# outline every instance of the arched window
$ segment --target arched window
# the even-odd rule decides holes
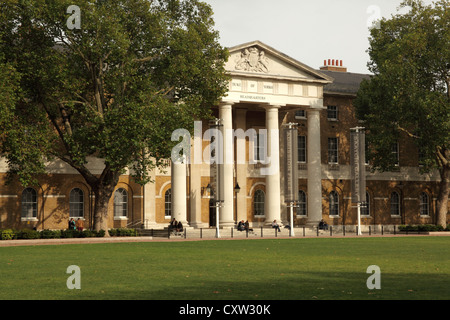
[[[420,194],[420,215],[428,216],[429,214],[429,197],[427,193],[424,192]]]
[[[329,215],[333,215],[338,216],[339,214],[339,196],[337,192],[336,191],[332,191],[329,195]]]
[[[165,217],[171,217],[172,213],[172,202],[171,189],[168,189],[165,193]]]
[[[297,215],[307,216],[307,200],[305,191],[299,190],[298,195],[298,202]]]
[[[366,201],[363,205],[365,206],[361,207],[361,215],[364,216],[370,216],[370,196],[368,192],[366,192]]]
[[[37,195],[36,191],[32,188],[27,188],[22,192],[21,211],[21,217],[24,218],[37,218]]]
[[[390,207],[391,215],[394,216],[399,216],[401,211],[400,210],[400,195],[396,192],[392,192],[391,195],[390,203]]]
[[[265,214],[265,193],[261,190],[257,190],[254,195],[254,200],[253,198],[254,206],[254,215],[257,216],[264,216]]]
[[[120,188],[115,191],[114,198],[114,217],[125,217],[127,216],[128,206],[128,194],[126,190],[122,188]]]
[[[70,217],[83,217],[84,215],[84,195],[82,190],[78,188],[75,188],[71,190],[69,198],[69,213]]]

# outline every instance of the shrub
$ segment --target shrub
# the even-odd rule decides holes
[[[419,225],[415,226],[411,225],[404,226],[406,225],[399,226],[399,230],[401,231],[416,232],[429,232],[444,231],[444,229],[442,226],[436,225],[431,225],[427,224],[429,225]]]
[[[21,239],[39,239],[40,237],[40,232],[36,231],[37,230],[28,229],[24,229],[20,231],[19,230],[18,237],[16,238]]]
[[[42,230],[40,233],[40,238],[45,239],[57,239],[61,238],[61,231],[59,230]]]
[[[137,230],[135,229],[119,228],[117,229],[110,229],[109,232],[110,236],[115,237],[136,237],[137,235]]]
[[[1,240],[10,240],[17,239],[17,232],[11,229],[7,229],[3,230],[0,230],[1,238]]]

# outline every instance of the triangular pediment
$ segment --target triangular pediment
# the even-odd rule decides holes
[[[259,41],[255,41],[229,48],[230,56],[226,65],[226,70],[232,75],[245,75],[253,77],[259,77],[298,80],[313,81],[328,83],[332,81],[332,78],[290,57]]]

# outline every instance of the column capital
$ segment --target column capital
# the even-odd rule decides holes
[[[221,102],[220,100],[219,107],[230,106],[232,106],[237,103],[233,101],[226,101],[222,100]]]

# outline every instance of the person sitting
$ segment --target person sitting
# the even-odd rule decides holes
[[[319,230],[328,230],[328,224],[322,219],[319,223]]]
[[[249,224],[248,220],[247,220],[244,225],[245,230],[248,231],[252,231],[254,230],[249,228]]]
[[[177,227],[176,231],[179,232],[183,232],[183,226],[181,221],[179,221]]]
[[[277,231],[280,232],[281,232],[281,230],[279,226],[276,221],[275,219],[272,223],[272,228],[279,230]]]
[[[244,221],[243,220],[239,221],[239,222],[237,226],[237,230],[239,231],[243,231],[245,230]]]
[[[176,230],[177,226],[178,225],[176,220],[174,219],[176,218],[173,218],[169,225],[169,230],[171,231]]]

